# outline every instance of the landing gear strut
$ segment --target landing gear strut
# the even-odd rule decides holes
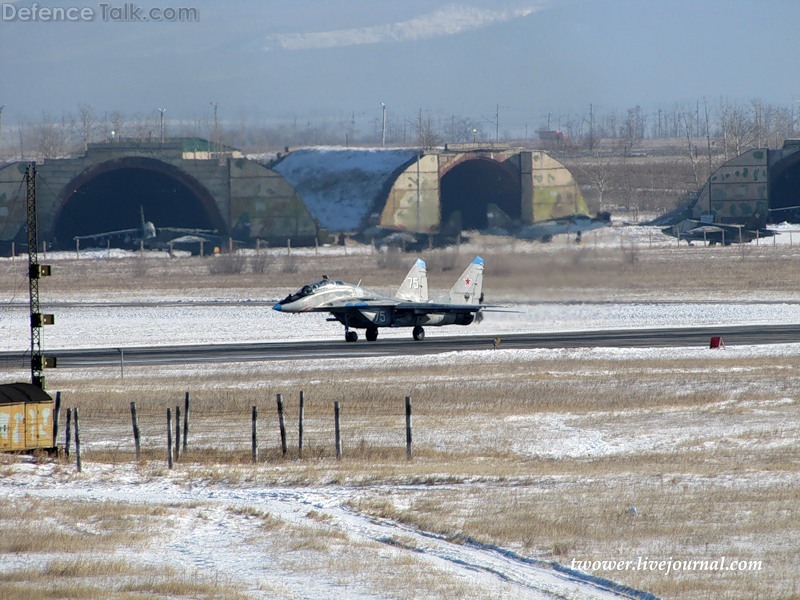
[[[366,329],[366,337],[367,341],[373,342],[377,340],[378,336],[378,329],[374,327],[371,327]]]
[[[358,335],[356,331],[351,331],[349,328],[349,317],[347,313],[345,313],[344,325],[345,327],[345,342],[356,342],[358,339]]]
[[[415,326],[412,332],[413,339],[417,341],[421,341],[424,340],[425,336],[425,332],[422,326]]]

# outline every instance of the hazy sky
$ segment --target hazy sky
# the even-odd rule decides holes
[[[446,3],[429,0],[253,0],[233,2],[144,0],[134,3],[146,17],[151,8],[196,7],[198,22],[117,22],[101,18],[126,3],[69,0],[65,3],[39,2],[38,7],[62,6],[93,11],[94,21],[52,22],[20,18],[20,9],[33,7],[29,1],[4,2],[0,31],[0,97],[4,123],[41,119],[43,110],[53,116],[76,111],[78,103],[90,103],[99,113],[118,110],[127,115],[154,113],[159,106],[167,109],[167,118],[193,120],[208,119],[212,102],[218,102],[220,119],[233,122],[299,118],[307,121],[353,114],[361,123],[380,119],[382,101],[393,118],[413,119],[420,109],[436,118],[463,117],[492,121],[499,103],[501,129],[515,131],[542,126],[550,112],[554,128],[563,114],[587,112],[590,102],[599,113],[641,105],[646,110],[723,97],[743,103],[755,98],[787,107],[800,97],[800,36],[800,1],[791,0],[455,0]]]

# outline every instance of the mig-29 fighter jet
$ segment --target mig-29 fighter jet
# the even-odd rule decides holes
[[[426,266],[424,261],[417,259],[394,297],[386,296],[356,285],[330,279],[325,275],[321,281],[306,285],[273,306],[274,310],[288,313],[307,312],[328,312],[333,316],[329,319],[342,323],[345,328],[345,341],[354,343],[358,338],[358,333],[352,329],[365,329],[367,341],[376,341],[379,327],[413,327],[412,335],[416,341],[424,340],[425,334],[423,326],[468,325],[474,321],[476,315],[485,308],[482,304],[482,280],[484,261],[481,257],[476,257],[448,293],[433,301],[429,301]]]

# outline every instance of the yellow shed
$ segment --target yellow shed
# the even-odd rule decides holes
[[[0,451],[24,451],[38,449],[50,449],[55,447],[54,432],[54,401],[47,393],[37,386],[25,383],[15,383],[11,384],[0,384]]]

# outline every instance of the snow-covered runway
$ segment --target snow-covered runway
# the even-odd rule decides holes
[[[52,305],[47,309],[56,314],[56,324],[45,329],[43,334],[46,348],[114,347],[195,344],[212,344],[304,340],[343,339],[343,329],[340,324],[327,321],[325,315],[313,313],[289,315],[272,311],[270,302],[154,302],[134,304],[103,303]],[[668,302],[653,303],[578,302],[574,303],[545,303],[508,305],[513,312],[486,312],[482,321],[468,326],[431,327],[426,330],[429,336],[450,335],[498,335],[519,332],[579,331],[583,330],[718,325],[740,325],[800,323],[800,303],[774,302]],[[28,305],[14,304],[6,306],[0,318],[0,352],[29,349]],[[382,329],[381,338],[410,338],[409,329]]]

